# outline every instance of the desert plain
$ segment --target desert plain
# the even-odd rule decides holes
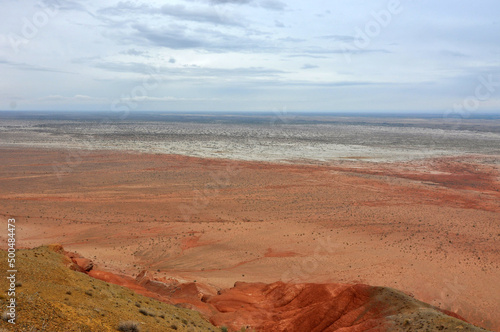
[[[146,270],[158,279],[174,278],[181,281],[209,284],[219,288],[232,287],[235,282],[358,283],[396,288],[415,298],[458,314],[477,326],[500,332],[500,251],[500,155],[497,151],[498,127],[486,132],[478,132],[478,146],[488,138],[491,142],[482,149],[464,151],[468,145],[474,146],[470,127],[454,148],[443,149],[442,138],[430,149],[394,147],[401,152],[391,159],[391,151],[380,154],[381,148],[358,142],[333,158],[326,158],[328,151],[319,137],[324,128],[315,134],[315,145],[308,145],[311,138],[293,134],[259,140],[262,146],[271,139],[289,153],[286,158],[257,158],[259,153],[272,155],[273,143],[264,151],[252,149],[252,158],[231,158],[231,148],[221,151],[221,140],[207,144],[207,133],[198,134],[189,145],[201,155],[156,149],[158,142],[142,139],[145,132],[135,131],[134,140],[148,143],[139,148],[129,145],[119,146],[108,139],[124,141],[116,132],[84,133],[101,145],[78,145],[82,138],[70,123],[71,132],[60,130],[59,124],[50,123],[43,126],[23,125],[14,121],[11,128],[3,127],[0,149],[0,196],[2,228],[8,218],[17,218],[17,246],[28,248],[57,243],[92,260],[100,270],[133,277]],[[301,148],[308,157],[300,159],[294,156],[293,139],[302,140]],[[422,130],[437,130],[444,138],[443,129],[458,135],[456,128],[435,128],[425,124]],[[393,132],[395,128],[385,122],[368,125]],[[321,158],[313,159],[309,150],[322,150]],[[207,156],[203,148],[211,144],[215,146]],[[239,137],[232,142],[248,142],[250,137]],[[233,134],[227,132],[219,135],[225,139]],[[240,146],[231,147],[245,156]],[[417,134],[411,127],[408,139]]]

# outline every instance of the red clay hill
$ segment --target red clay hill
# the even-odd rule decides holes
[[[194,282],[182,283],[172,278],[159,280],[151,277],[145,270],[134,279],[116,275],[110,272],[94,270],[92,262],[75,253],[65,252],[60,245],[50,246],[69,257],[73,263],[72,268],[101,280],[126,287],[142,295],[148,296],[167,303],[199,311],[216,326],[224,326],[231,331],[252,330],[266,332],[293,331],[342,331],[346,332],[365,331],[485,331],[470,324],[456,314],[435,307],[415,299],[397,290],[384,287],[375,287],[363,284],[338,284],[292,283],[276,282],[271,284],[238,282],[230,289],[218,289],[212,286]]]

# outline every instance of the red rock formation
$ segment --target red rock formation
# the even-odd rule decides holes
[[[156,280],[146,271],[142,271],[136,278],[136,282],[150,292],[157,294],[163,298],[166,298],[173,303],[183,307],[199,311],[209,317],[214,313],[215,309],[210,305],[206,304],[206,301],[216,295],[218,291],[216,288],[211,286],[192,282],[188,283],[181,283],[174,278]]]
[[[126,287],[138,293],[169,303],[199,311],[215,325],[228,327],[230,331],[238,331],[243,327],[265,332],[306,331],[310,332],[331,331],[353,332],[364,331],[385,331],[399,325],[403,330],[410,326],[417,326],[416,331],[433,330],[441,328],[462,329],[467,326],[467,331],[480,331],[473,326],[468,324],[458,315],[444,311],[424,303],[393,289],[359,284],[317,284],[307,283],[297,284],[277,282],[271,284],[238,282],[230,289],[218,290],[214,287],[198,283],[182,283],[172,278],[157,279],[147,271],[142,271],[135,279],[103,271],[95,270],[91,261],[81,257],[77,254],[65,252],[61,246],[53,246],[54,250],[62,253],[85,273],[92,277],[108,282]]]
[[[65,251],[61,244],[52,244],[48,246],[48,247],[55,252],[62,254],[68,259],[68,265],[70,269],[85,273],[89,272],[94,268],[94,264],[92,260],[83,257],[79,254],[75,252],[69,252]]]
[[[92,270],[93,268],[93,263],[91,260],[84,258],[79,258],[77,257],[72,259],[74,263],[80,267],[83,271],[88,272]]]
[[[244,326],[249,326],[259,331],[333,331],[344,328],[349,331],[384,330],[386,309],[383,304],[372,301],[372,296],[375,288],[367,285],[327,284],[287,284],[280,282],[271,284],[249,283],[236,283],[235,287],[208,301],[220,312],[211,317],[212,324],[220,326],[224,325],[236,330]]]

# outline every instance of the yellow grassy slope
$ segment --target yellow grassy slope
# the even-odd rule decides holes
[[[219,331],[196,312],[160,302],[153,299],[136,294],[129,289],[94,279],[82,273],[70,270],[67,266],[69,259],[46,246],[33,249],[17,251],[17,279],[21,284],[16,288],[17,308],[17,318],[15,327],[2,319],[0,323],[0,331],[97,331],[117,331],[120,323],[126,321],[137,322],[141,332],[152,331]],[[9,287],[7,278],[3,277],[0,281],[1,290],[0,301],[1,311],[5,311],[9,297],[6,291]],[[7,271],[7,252],[0,250],[0,259],[2,270]]]

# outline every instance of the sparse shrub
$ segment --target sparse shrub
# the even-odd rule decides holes
[[[122,321],[124,322],[120,322],[117,329],[122,332],[139,332],[140,330],[139,323],[132,321]]]
[[[178,329],[177,325],[173,324],[170,326],[171,329],[176,330]]]
[[[228,332],[228,328],[224,326],[221,327],[221,332]]]
[[[144,315],[147,316],[155,317],[156,315],[155,313],[147,309],[143,308],[139,309],[139,312]]]
[[[182,323],[186,325],[188,325],[188,321],[186,319],[182,319]]]
[[[67,295],[71,295],[72,293],[69,289],[66,293]]]
[[[15,283],[15,287],[22,287],[22,282],[18,282],[20,281],[16,282]]]
[[[88,290],[84,292],[86,293],[85,294],[89,296],[93,296],[93,295],[92,291]]]
[[[136,307],[140,308],[141,306],[141,304],[137,302],[135,304]]]

